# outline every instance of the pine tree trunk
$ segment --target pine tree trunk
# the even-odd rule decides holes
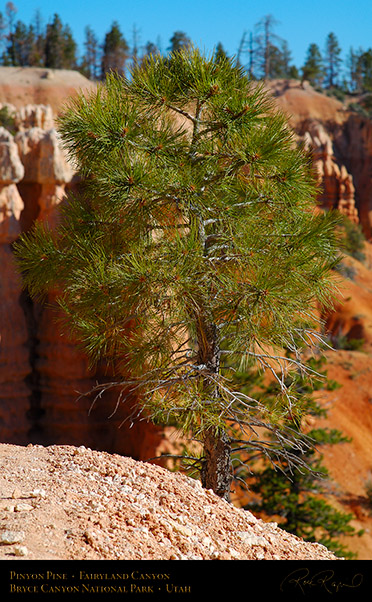
[[[229,438],[226,432],[216,435],[211,429],[205,434],[204,441],[204,453],[205,457],[202,472],[202,484],[204,488],[213,490],[216,495],[230,502],[230,489],[232,477],[231,454],[231,447]]]
[[[231,451],[230,440],[225,430],[218,430],[214,428],[210,428],[204,434],[203,440],[204,454],[203,466],[201,475],[203,488],[212,489],[216,495],[229,501],[232,476]],[[220,363],[220,351],[219,336],[217,327],[201,312],[198,317],[198,324],[199,362],[205,366],[211,375],[218,375]],[[206,397],[211,404],[215,403],[218,408],[219,391],[217,385],[206,377],[203,384],[204,392]]]
[[[210,428],[204,433],[203,440],[204,456],[201,474],[202,484],[204,488],[213,490],[216,495],[229,501],[232,476],[231,447],[229,438],[225,430]],[[198,311],[193,310],[197,333],[198,349],[198,364],[204,366],[209,374],[218,377],[220,366],[220,360],[221,352],[220,348],[219,331],[208,308],[201,303]],[[215,403],[218,408],[219,391],[216,383],[206,377],[203,380],[203,392],[208,403]],[[208,248],[212,239],[206,236],[204,224],[199,212],[195,210],[195,217],[198,223],[198,227],[200,243],[203,249],[204,256],[208,256]],[[202,110],[202,104],[197,103],[193,133],[190,149],[190,154],[194,150],[199,129]]]

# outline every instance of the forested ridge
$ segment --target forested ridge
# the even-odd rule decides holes
[[[164,54],[187,47],[194,43],[185,31],[176,30],[164,48],[159,36],[154,40],[142,40],[137,25],[129,26],[124,33],[121,23],[115,19],[101,40],[90,25],[86,24],[84,41],[81,49],[75,39],[71,25],[63,22],[57,12],[47,22],[40,11],[36,10],[31,23],[23,22],[15,3],[7,2],[4,12],[0,12],[0,64],[4,66],[41,67],[56,69],[76,69],[91,80],[103,80],[108,72],[113,70],[125,75],[133,64],[140,63],[149,54]],[[271,15],[265,15],[257,24],[244,24],[243,32],[237,32],[237,47],[234,55],[237,63],[244,67],[253,79],[272,79],[289,78],[306,80],[319,90],[326,90],[340,97],[344,94],[372,92],[372,48],[341,49],[336,33],[331,31],[325,39],[323,49],[310,40],[303,65],[294,65],[289,42],[276,34],[277,20]],[[222,40],[216,40],[214,52],[216,60],[227,55]]]

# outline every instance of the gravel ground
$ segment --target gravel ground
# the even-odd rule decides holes
[[[200,560],[209,559],[232,560],[274,559],[281,560],[335,560],[334,555],[322,545],[308,543],[280,529],[276,523],[266,523],[254,517],[250,512],[237,508],[201,487],[200,482],[149,463],[139,462],[130,458],[92,450],[84,447],[29,445],[25,447],[4,444],[0,446],[0,518],[0,560],[47,560]]]

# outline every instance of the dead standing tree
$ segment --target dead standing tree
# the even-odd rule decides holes
[[[255,46],[255,54],[257,66],[260,72],[260,76],[267,80],[271,77],[273,52],[276,50],[276,45],[280,39],[274,32],[274,28],[277,22],[272,15],[265,15],[256,25],[256,34],[254,38]]]

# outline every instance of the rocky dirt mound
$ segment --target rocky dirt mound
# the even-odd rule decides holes
[[[75,95],[79,90],[90,89],[96,87],[94,83],[90,81],[77,71],[67,70],[57,70],[42,68],[38,68],[0,67],[0,102],[13,104],[18,108],[28,104],[49,104],[55,112],[59,111],[70,95]]]
[[[342,123],[346,117],[343,104],[335,98],[317,91],[307,82],[301,82],[297,80],[271,80],[265,83],[268,89],[276,99],[277,104],[288,114],[291,125],[296,129],[300,124],[309,119],[314,120],[319,120],[324,123],[331,121],[334,123]]]
[[[130,458],[92,450],[84,447],[30,445],[26,447],[2,444],[0,448],[0,484],[1,496],[0,559],[61,560],[112,560],[223,559],[227,560],[280,559],[335,560],[334,556],[323,545],[308,543],[279,529],[276,523],[266,523],[255,518],[250,512],[239,509],[218,498],[213,492],[202,489],[200,482],[148,463],[138,462]]]

